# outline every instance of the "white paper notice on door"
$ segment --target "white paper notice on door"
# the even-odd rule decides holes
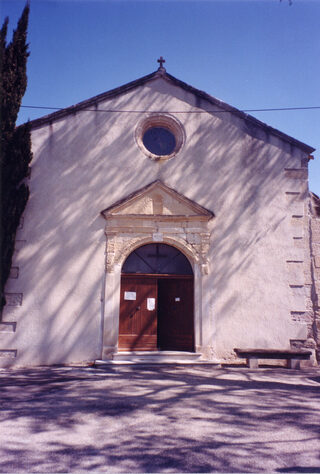
[[[136,292],[129,292],[125,291],[124,294],[124,299],[127,300],[136,300]]]
[[[153,311],[155,308],[155,298],[147,298],[147,308],[149,311]]]

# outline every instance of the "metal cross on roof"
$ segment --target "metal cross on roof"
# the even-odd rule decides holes
[[[159,64],[160,62],[160,68],[163,68],[163,63],[165,63],[165,59],[161,56],[160,57],[157,61]]]

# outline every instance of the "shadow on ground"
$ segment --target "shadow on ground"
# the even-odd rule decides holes
[[[320,378],[318,370],[298,371],[279,369],[260,369],[256,371],[246,369],[168,366],[155,367],[113,366],[107,369],[67,367],[0,371],[1,399],[0,472],[64,472],[87,471],[130,472],[320,472],[319,413]]]

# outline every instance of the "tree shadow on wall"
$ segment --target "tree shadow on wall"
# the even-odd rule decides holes
[[[279,211],[279,194],[276,190],[286,191],[287,181],[283,168],[290,165],[290,145],[274,141],[270,134],[247,122],[236,119],[228,113],[188,114],[178,116],[186,132],[186,144],[174,159],[159,163],[151,160],[141,152],[133,137],[137,125],[146,115],[137,114],[97,113],[79,110],[65,121],[58,121],[44,129],[32,168],[30,183],[31,195],[24,216],[24,225],[17,238],[25,243],[14,264],[20,268],[19,278],[9,281],[6,292],[23,294],[22,306],[14,309],[17,315],[8,314],[8,320],[17,322],[18,357],[26,365],[40,360],[46,363],[81,360],[92,360],[101,356],[101,332],[104,307],[102,301],[104,282],[106,239],[104,233],[105,222],[99,212],[120,199],[158,179],[182,194],[215,212],[214,229],[209,255],[213,270],[208,307],[217,309],[221,324],[228,325],[243,306],[243,299],[252,306],[269,298],[269,307],[274,299],[272,289],[278,275],[271,264],[258,281],[254,277],[250,289],[248,284],[239,291],[234,283],[249,273],[249,268],[261,253],[261,247],[266,246],[276,238],[286,216],[283,210]],[[123,94],[102,107],[124,110],[142,109],[175,110],[194,108],[193,98],[170,95],[165,91],[144,87],[132,94]],[[20,345],[19,334],[31,334],[32,344],[24,340]],[[254,316],[254,320],[242,322],[248,326],[262,324]],[[288,232],[288,246],[293,245]],[[35,315],[30,322],[30,313]]]

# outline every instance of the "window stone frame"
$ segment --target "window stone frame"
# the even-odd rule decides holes
[[[166,114],[158,114],[151,114],[139,122],[139,123],[135,130],[135,140],[139,148],[146,156],[152,160],[157,161],[164,161],[172,158],[180,152],[184,145],[186,137],[184,128],[181,123],[174,117],[170,115]],[[160,155],[154,154],[147,149],[143,143],[143,139],[145,132],[154,127],[160,127],[164,128],[168,130],[174,135],[176,143],[175,147],[172,153],[167,155]]]

